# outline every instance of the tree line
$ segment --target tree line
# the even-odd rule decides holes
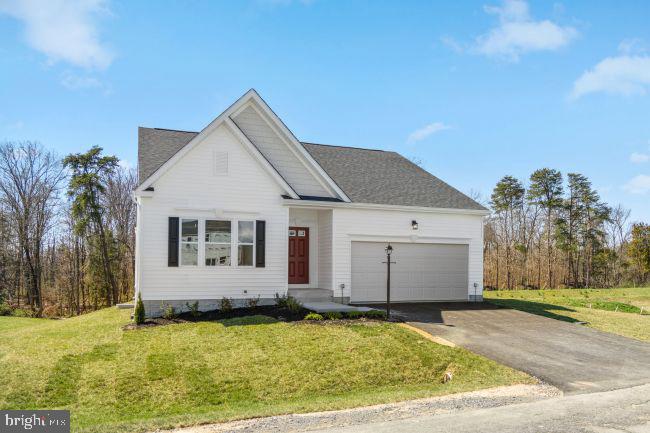
[[[20,312],[36,316],[63,316],[74,315],[132,300],[134,291],[135,239],[136,208],[131,195],[137,184],[136,170],[121,166],[116,156],[104,155],[99,147],[60,158],[36,142],[5,142],[0,145],[0,314],[7,311]],[[544,168],[533,172],[526,184],[512,176],[505,176],[496,185],[487,204],[492,211],[484,226],[484,286],[489,289],[580,287],[607,287],[648,284],[650,277],[650,224],[630,222],[630,211],[620,206],[611,207],[602,201],[588,179],[578,173],[568,173],[566,180],[558,170]]]
[[[93,147],[85,153],[70,154],[62,159],[36,142],[7,142],[0,144],[0,307],[0,312],[12,311],[37,316],[61,316],[74,315],[133,299],[134,286],[135,236],[136,207],[130,195],[138,182],[135,170],[120,166],[118,158],[102,154],[102,148]]]
[[[513,176],[504,176],[496,185],[487,204],[492,210],[484,225],[484,285],[486,289],[507,289],[524,288],[535,289],[569,287],[611,287],[648,284],[650,276],[650,225],[642,222],[630,222],[630,211],[619,205],[613,207],[603,202],[587,177],[577,173],[567,173],[566,180],[559,170],[544,168],[532,172],[526,184]]]

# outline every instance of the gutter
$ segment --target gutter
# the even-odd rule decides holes
[[[429,213],[486,216],[490,214],[489,210],[471,209],[439,208],[395,205],[349,202],[329,202],[288,199],[283,199],[282,204],[289,207],[314,208],[320,208],[324,209],[339,208],[371,210],[399,211],[406,212],[416,212]]]

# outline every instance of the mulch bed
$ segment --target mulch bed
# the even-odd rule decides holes
[[[305,321],[304,317],[311,311],[303,308],[297,311],[292,311],[284,307],[279,307],[275,305],[264,306],[237,308],[228,311],[216,310],[201,312],[199,316],[194,316],[189,312],[185,312],[178,314],[174,319],[167,319],[161,317],[146,319],[145,323],[138,325],[134,323],[130,323],[121,328],[124,330],[130,330],[181,323],[195,322],[214,321],[258,315],[268,316],[284,322],[302,322],[322,325],[331,324],[350,324],[362,322],[368,323],[371,322],[386,321],[385,319],[371,318],[362,317],[357,319],[347,319],[345,318],[333,320],[311,321]],[[405,321],[401,318],[397,317],[391,317],[388,321],[393,322],[400,322]]]
[[[174,319],[168,319],[160,317],[146,319],[144,324],[138,325],[131,323],[124,326],[122,330],[128,330],[179,323],[213,321],[259,315],[272,317],[280,321],[289,322],[301,321],[310,311],[303,308],[297,311],[293,311],[283,307],[279,307],[275,305],[264,306],[236,308],[228,311],[214,310],[202,312],[196,317],[189,312],[185,312],[179,313]]]

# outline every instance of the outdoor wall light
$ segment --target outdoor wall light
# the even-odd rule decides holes
[[[414,230],[418,230],[418,222],[416,220],[412,220],[411,225],[412,223],[412,229]]]

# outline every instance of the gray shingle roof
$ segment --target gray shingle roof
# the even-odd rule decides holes
[[[485,208],[462,193],[395,152],[307,143],[301,143],[310,154],[353,202],[424,207],[484,210]],[[138,152],[139,178],[141,182],[145,180],[195,136],[197,132],[180,131],[139,127],[138,133],[139,145]]]
[[[353,202],[424,207],[485,210],[485,208],[462,193],[399,154],[395,152],[325,145],[309,143],[303,143],[306,149]]]
[[[170,158],[199,133],[193,132],[152,128],[138,127],[138,173],[139,183],[141,183],[149,177]]]

